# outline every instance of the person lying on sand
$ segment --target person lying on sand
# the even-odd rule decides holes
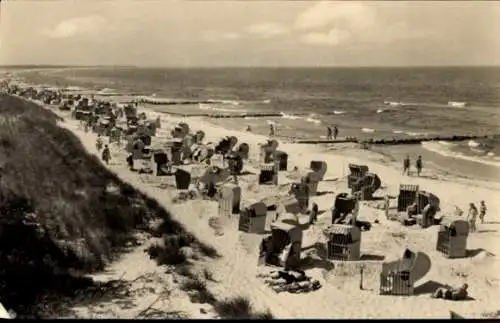
[[[458,288],[451,288],[441,287],[437,289],[433,295],[430,296],[433,298],[440,298],[448,300],[455,300],[453,301],[465,300],[468,296],[468,291],[467,293],[468,285],[469,284],[464,284]]]
[[[271,287],[277,293],[283,292],[298,293],[303,293],[317,290],[321,287],[321,283],[317,280],[313,280],[313,281],[308,280],[308,281],[299,282],[295,282],[291,284]]]
[[[270,279],[266,279],[265,282],[270,285],[271,285],[290,284],[296,282],[307,281],[311,279],[310,277],[306,276],[305,272],[301,270],[289,271],[284,270],[286,271],[271,272],[269,276]]]

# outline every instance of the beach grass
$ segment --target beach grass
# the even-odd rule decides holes
[[[105,287],[84,276],[85,273],[103,270],[106,264],[134,244],[134,233],[140,230],[149,232],[159,230],[170,244],[163,245],[159,253],[177,259],[181,246],[190,246],[208,255],[216,255],[214,250],[197,242],[196,238],[190,234],[155,200],[143,194],[104,167],[97,157],[87,153],[79,139],[72,133],[56,124],[60,120],[55,114],[32,103],[12,96],[0,95],[0,246],[0,289],[1,301],[5,307],[18,313],[18,317],[59,317],[70,300],[91,290],[95,299],[95,289],[103,291]],[[161,219],[162,223],[159,228],[151,228],[150,221],[154,219]],[[170,263],[183,263],[180,258]]]

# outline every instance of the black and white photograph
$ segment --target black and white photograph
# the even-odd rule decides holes
[[[500,319],[500,315],[500,110],[500,1],[439,1],[105,0],[0,0],[0,319],[261,319]]]

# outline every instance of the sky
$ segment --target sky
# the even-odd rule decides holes
[[[500,40],[495,31],[500,30],[500,2],[462,1],[431,2],[325,1],[241,1],[121,0],[9,0],[0,2],[0,65],[34,64],[67,65],[129,65],[159,67],[274,66],[415,66],[500,65]]]

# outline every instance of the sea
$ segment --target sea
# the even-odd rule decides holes
[[[340,137],[353,136],[360,138],[388,138],[443,135],[486,134],[500,134],[500,67],[370,68],[161,68],[113,67],[78,68],[33,68],[22,76],[29,82],[66,87],[70,86],[100,91],[104,94],[138,95],[156,99],[173,99],[190,100],[193,104],[181,105],[150,105],[151,109],[160,112],[181,112],[187,115],[205,113],[280,113],[279,117],[266,117],[239,119],[216,119],[217,123],[229,128],[244,129],[250,126],[253,131],[267,133],[270,123],[274,126],[278,135],[285,138],[325,138],[327,126],[337,126]],[[445,173],[485,180],[500,181],[500,141],[489,139],[458,142],[427,142],[420,145],[404,146],[382,146],[372,147],[373,151],[398,164],[407,153],[413,158],[420,154],[424,159],[424,165]]]

